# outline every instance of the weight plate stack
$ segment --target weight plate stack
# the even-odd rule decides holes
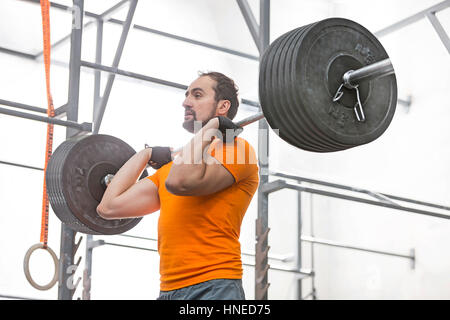
[[[361,83],[358,88],[366,120],[364,122],[358,121],[355,115],[354,106],[357,100],[355,89],[344,89],[344,96],[337,102],[333,102],[332,98],[342,82],[342,76],[346,71],[359,68],[389,58],[386,52],[376,37],[362,26],[350,20],[339,18],[331,18],[316,23],[304,36],[301,42],[297,43],[292,57],[293,69],[291,75],[291,82],[295,88],[297,106],[303,110],[307,120],[312,122],[322,136],[336,146],[336,151],[368,143],[382,135],[389,125],[394,115],[397,101],[397,88],[395,74]]]
[[[115,174],[135,152],[132,147],[119,139],[108,135],[91,135],[66,140],[55,150],[47,166],[46,179],[48,198],[53,210],[59,219],[69,227],[78,232],[90,234],[103,234],[110,235],[122,233],[128,231],[140,222],[141,218],[106,220],[97,214],[96,209],[103,195],[105,188],[101,182],[102,178],[108,174]],[[140,178],[145,178],[147,174],[146,169]]]
[[[308,151],[319,152],[330,152],[343,150],[370,142],[379,137],[388,127],[395,112],[397,92],[395,74],[361,83],[358,87],[366,121],[362,123],[356,119],[354,108],[356,101],[356,90],[344,88],[344,96],[337,102],[333,102],[332,98],[341,84],[344,73],[387,58],[386,52],[375,36],[362,26],[350,20],[338,18],[331,18],[307,25],[288,32],[275,40],[263,54],[260,65],[259,90],[261,106],[265,117],[271,127],[279,130],[279,137],[294,146]]]

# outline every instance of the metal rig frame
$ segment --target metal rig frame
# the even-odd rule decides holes
[[[409,255],[355,246],[324,239],[315,238],[313,233],[312,212],[310,235],[302,235],[302,194],[307,193],[357,202],[446,219],[450,219],[450,215],[417,208],[413,205],[449,211],[449,207],[342,185],[278,172],[270,172],[267,160],[269,148],[269,138],[258,136],[258,153],[260,173],[260,186],[258,190],[258,217],[256,221],[256,241],[255,252],[241,254],[255,257],[255,264],[245,262],[244,265],[255,266],[255,299],[263,300],[268,299],[268,269],[294,272],[298,276],[297,299],[318,298],[314,284],[314,256],[313,245],[317,244],[409,259],[414,269],[415,257],[414,248]],[[52,49],[70,39],[70,50],[68,102],[55,110],[55,117],[51,118],[0,107],[0,113],[67,127],[66,139],[81,134],[98,133],[116,75],[155,83],[185,90],[188,86],[181,84],[124,70],[118,68],[127,37],[130,29],[140,30],[192,44],[223,52],[250,60],[260,60],[257,56],[153,29],[132,23],[132,21],[138,0],[122,0],[101,14],[84,11],[84,0],[73,0],[73,8],[52,2],[51,8],[62,10],[71,10],[74,23],[70,34],[53,43]],[[290,257],[270,256],[268,242],[269,223],[268,216],[268,194],[282,189],[290,189],[297,190],[297,224],[298,228],[297,249],[295,253],[296,267],[292,269],[281,267],[269,266],[268,260],[289,261]],[[75,243],[75,232],[62,224],[61,229],[60,260],[60,269],[58,291],[58,299],[67,300],[72,299],[81,277],[72,286],[68,286],[81,260],[81,256],[75,264],[75,255],[82,238]],[[260,21],[258,25],[247,0],[236,0],[254,41],[261,55],[270,43],[270,0],[260,0]],[[450,53],[450,39],[437,18],[436,13],[450,7],[450,0],[447,0],[402,20],[375,33],[379,38],[424,18],[430,21],[444,45]],[[93,123],[78,123],[78,109],[81,67],[94,69],[94,104]],[[122,25],[122,32],[112,65],[108,66],[102,65],[103,23],[110,23]],[[99,240],[94,241],[92,236],[88,234],[86,242],[85,267],[83,275],[83,299],[90,299],[92,256],[92,249],[101,245],[112,245],[152,251],[157,250],[147,248],[131,246]],[[81,60],[82,34],[84,29],[96,24],[97,30],[95,63]],[[0,99],[0,105],[46,114],[46,109],[15,102]],[[302,269],[302,253],[301,246],[303,241],[311,244],[311,269]],[[0,52],[10,54],[35,61],[42,56],[42,52],[35,54],[17,51],[0,47]],[[128,15],[125,21],[111,18],[111,14],[129,3]],[[302,280],[309,277],[312,281],[312,291],[305,296],[302,292]],[[104,93],[100,96],[100,80],[102,71],[109,73]],[[0,160],[0,164],[11,165],[34,170],[44,170],[41,168]],[[259,102],[243,99],[241,103],[260,109]],[[267,122],[263,119],[259,121],[259,129],[268,129]],[[410,105],[412,101],[398,99],[399,103]],[[335,188],[338,192],[325,190],[321,187]],[[363,194],[367,197],[350,195],[349,192]],[[40,0],[22,0],[32,3],[38,4]],[[269,182],[269,175],[280,179]],[[29,298],[1,295],[0,296],[22,299]],[[93,19],[83,23],[84,17]],[[134,238],[143,238],[130,235],[121,235]],[[290,184],[285,180],[295,180]],[[409,206],[400,205],[406,202]],[[60,120],[64,116],[68,120]],[[156,241],[150,238],[144,238],[148,240]]]

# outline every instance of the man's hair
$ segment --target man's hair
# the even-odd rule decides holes
[[[238,89],[233,80],[221,73],[217,72],[199,72],[199,77],[206,76],[211,78],[216,81],[216,86],[214,87],[215,95],[215,101],[217,102],[221,100],[229,100],[231,104],[227,114],[227,117],[232,120],[235,116],[238,110],[239,105],[238,94]]]

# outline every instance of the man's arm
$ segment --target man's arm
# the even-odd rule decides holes
[[[176,195],[189,196],[199,196],[211,194],[222,190],[232,185],[235,181],[233,176],[225,167],[218,163],[215,159],[208,155],[204,151],[212,142],[211,138],[219,127],[219,119],[213,118],[205,125],[183,149],[180,155],[174,160],[169,174],[166,180],[165,185],[168,191]]]
[[[98,214],[105,219],[116,219],[137,217],[145,215],[153,212],[159,210],[160,205],[157,187],[150,179],[143,179],[136,182],[144,170],[151,156],[151,148],[147,148],[132,156],[115,175],[113,179],[107,188],[100,203],[97,208]]]

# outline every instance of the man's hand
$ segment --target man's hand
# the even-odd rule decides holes
[[[157,146],[153,147],[148,147],[152,149],[150,159],[148,163],[152,168],[157,169],[161,168],[164,165],[172,161],[172,157],[171,148],[169,147],[164,147]]]
[[[222,139],[225,143],[234,141],[234,140],[244,129],[241,127],[235,124],[233,121],[226,117],[222,116],[217,116],[218,122],[218,129],[222,134]]]

